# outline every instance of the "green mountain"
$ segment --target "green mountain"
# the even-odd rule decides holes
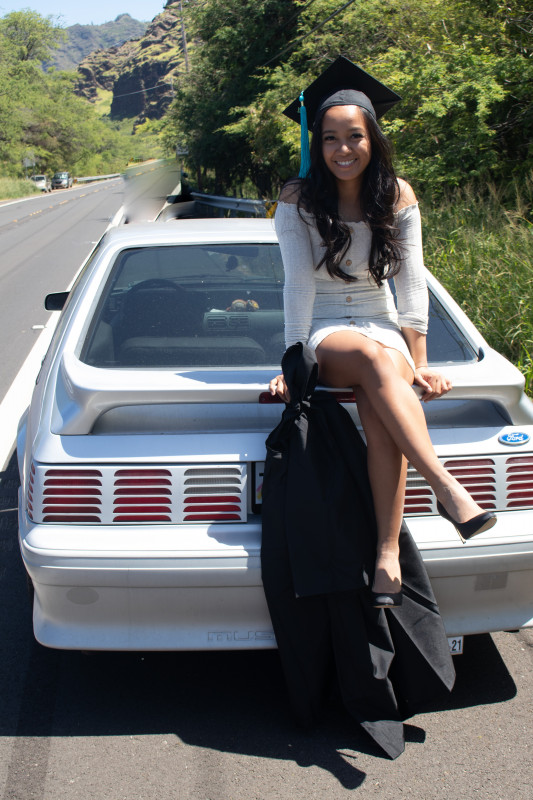
[[[122,45],[92,52],[78,66],[78,81],[76,92],[98,106],[102,113],[109,113],[113,119],[135,118],[139,124],[148,119],[160,119],[172,100],[174,79],[184,71],[184,58],[182,40],[182,22],[179,2],[168,0],[164,10],[148,24],[145,32],[137,39],[127,41]]]
[[[148,26],[148,22],[142,22],[132,18],[127,12],[117,16],[115,20],[99,25],[82,25],[78,24],[65,28],[67,39],[54,53],[52,59],[45,64],[46,68],[53,67],[60,70],[74,71],[80,62],[92,52],[120,45],[129,40],[138,38],[144,34]]]

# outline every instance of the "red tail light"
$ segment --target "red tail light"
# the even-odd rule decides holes
[[[493,458],[464,458],[444,461],[444,466],[469,492],[473,498],[483,509],[494,509],[498,506],[496,502],[497,486],[496,466]]]
[[[113,522],[170,522],[172,512],[171,483],[172,473],[167,469],[134,468],[136,469],[120,469],[115,471],[113,517]]]
[[[506,465],[506,479],[507,507],[512,508],[524,508],[533,506],[533,456],[516,456],[507,458]]]
[[[102,474],[100,470],[92,469],[49,468],[45,471],[42,483],[42,504],[41,511],[43,522],[68,523],[74,523],[101,522],[102,484]]]
[[[35,522],[65,523],[136,524],[200,522],[244,522],[247,517],[247,469],[245,464],[219,464],[117,467],[113,465],[103,465],[97,469],[81,466],[49,468],[39,465],[30,468],[26,505],[28,515]]]

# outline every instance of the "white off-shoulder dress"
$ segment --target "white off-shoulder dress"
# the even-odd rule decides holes
[[[399,273],[394,277],[397,305],[387,281],[379,288],[368,270],[371,241],[371,230],[366,222],[349,222],[352,238],[351,244],[343,259],[342,268],[348,274],[358,278],[354,283],[330,276],[324,264],[318,271],[316,266],[322,258],[324,246],[315,224],[313,215],[291,203],[279,202],[275,213],[275,226],[280,244],[285,273],[284,301],[285,315],[285,343],[287,347],[299,341],[315,349],[325,337],[336,331],[349,330],[359,333],[401,352],[414,370],[415,366],[400,328],[407,327],[426,335],[428,322],[428,294],[423,261],[420,211],[417,204],[410,205],[397,212],[396,217],[403,257]]]

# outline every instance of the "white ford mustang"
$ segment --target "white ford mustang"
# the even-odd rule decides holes
[[[30,407],[21,420],[17,445],[20,471],[19,533],[22,558],[34,588],[33,622],[36,638],[46,646],[71,649],[148,650],[270,648],[275,642],[262,589],[260,568],[261,482],[266,436],[277,424],[283,407],[268,395],[268,382],[278,370],[283,350],[282,263],[271,219],[186,220],[127,225],[108,232],[93,252],[69,295],[40,373]],[[440,367],[454,382],[453,392],[424,406],[431,436],[440,457],[483,507],[498,511],[498,525],[463,546],[453,527],[436,513],[435,496],[422,478],[410,468],[405,512],[406,521],[421,551],[450,637],[533,625],[533,405],[523,392],[523,377],[507,360],[492,350],[439,283],[427,273],[432,301],[428,345],[431,364]],[[339,396],[358,423],[356,405],[340,392]],[[66,296],[49,295],[48,308],[60,307]]]

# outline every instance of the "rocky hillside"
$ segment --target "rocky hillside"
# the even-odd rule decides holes
[[[45,64],[47,68],[52,66],[60,70],[73,71],[91,52],[121,45],[128,40],[140,38],[145,32],[149,23],[139,21],[131,17],[128,13],[117,15],[116,20],[97,25],[82,25],[78,24],[64,28],[68,39],[54,52],[53,59]]]
[[[145,33],[138,39],[128,41],[119,46],[93,52],[82,61],[78,68],[79,78],[77,92],[92,102],[100,101],[108,93],[112,93],[110,113],[112,118],[137,118],[138,122],[148,119],[160,119],[172,99],[174,77],[184,69],[184,58],[182,50],[182,36],[180,3],[173,0],[168,0],[164,10],[149,23]]]

